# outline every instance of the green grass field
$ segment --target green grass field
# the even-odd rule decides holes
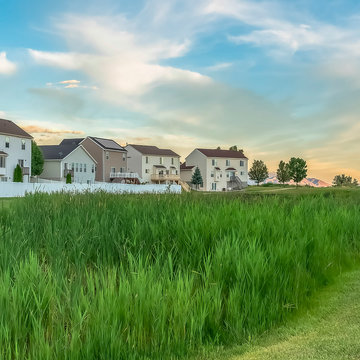
[[[137,195],[88,194],[84,195],[37,195],[11,201],[0,207],[0,307],[0,359],[102,359],[177,358],[202,354],[219,346],[228,347],[242,343],[286,321],[299,309],[307,309],[315,292],[331,282],[342,271],[356,267],[359,261],[360,237],[360,192],[356,190],[324,190],[304,189],[269,191],[275,189],[254,189],[236,194]]]

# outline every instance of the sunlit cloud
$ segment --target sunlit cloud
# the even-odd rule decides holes
[[[17,68],[17,67],[14,63],[7,59],[7,55],[6,52],[0,52],[0,76],[1,74],[6,75],[10,75],[16,72]]]

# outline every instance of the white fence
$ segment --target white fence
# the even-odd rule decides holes
[[[0,182],[0,197],[22,197],[29,193],[34,193],[38,192],[47,193],[65,192],[76,193],[93,192],[102,191],[119,194],[126,193],[155,193],[159,194],[164,193],[181,193],[181,185],[163,185],[151,184],[143,185],[121,184],[113,184],[109,183],[93,184],[89,185],[85,184],[46,183],[20,183]]]

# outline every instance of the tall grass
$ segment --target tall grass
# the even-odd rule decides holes
[[[178,358],[204,346],[240,342],[286,319],[289,313],[305,303],[314,291],[328,282],[345,267],[351,267],[359,260],[360,236],[360,192],[329,191],[300,196],[287,196],[170,195],[116,196],[108,194],[65,195],[34,195],[13,202],[12,207],[0,209],[0,359],[99,359]]]

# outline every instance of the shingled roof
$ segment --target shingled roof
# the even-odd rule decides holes
[[[196,166],[190,166],[189,164],[189,166],[185,163],[187,162],[185,162],[181,164],[180,167],[181,170],[191,170]]]
[[[71,139],[63,139],[59,145],[74,145],[78,146],[80,143],[80,142],[84,140],[84,138],[73,138]]]
[[[74,144],[63,145],[59,144],[61,145],[49,145],[39,146],[39,147],[43,153],[45,161],[46,160],[59,160],[63,159],[79,146]]]
[[[0,133],[3,134],[7,135],[16,136],[18,137],[32,139],[33,137],[13,122],[9,120],[1,119],[0,120]]]
[[[181,157],[173,151],[169,149],[161,149],[155,146],[129,144],[129,146],[131,146],[138,151],[144,155],[151,155],[166,156]]]
[[[247,159],[247,157],[240,151],[227,150],[211,149],[203,149],[197,148],[197,150],[201,152],[203,154],[208,157],[227,158],[242,158]]]

